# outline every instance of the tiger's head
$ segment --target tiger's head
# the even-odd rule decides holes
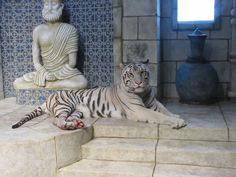
[[[148,59],[147,62],[139,63],[132,63],[125,66],[122,71],[121,78],[121,84],[122,86],[126,91],[130,93],[134,93],[138,94],[144,92],[147,88],[151,87],[149,85],[149,80],[150,72],[148,66]]]

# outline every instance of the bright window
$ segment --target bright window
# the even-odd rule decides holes
[[[215,17],[215,0],[177,0],[178,4],[177,5],[177,19],[178,23],[198,22],[213,22]]]

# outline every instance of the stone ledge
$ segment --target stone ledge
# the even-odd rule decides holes
[[[213,142],[195,141],[191,141],[169,140],[159,140],[156,152],[157,162],[161,164],[171,164],[188,165],[192,165],[208,167],[231,168],[236,168],[236,142]]]
[[[153,172],[154,166],[156,166],[152,163],[147,163],[127,162],[103,161],[91,160],[84,160],[84,159],[72,165],[59,170],[58,177],[73,177],[77,176],[88,177],[151,177]]]
[[[158,137],[158,126],[154,124],[149,124],[140,122],[136,122],[127,120],[105,119],[99,119],[94,125],[94,137],[103,137],[118,138],[116,137],[125,138],[138,138],[153,139],[157,139]]]
[[[236,169],[217,168],[208,167],[204,167],[184,165],[172,165],[162,164],[158,164],[156,167],[153,177],[172,177],[183,176],[188,177],[186,176],[197,177],[224,177],[222,176],[229,177],[235,177],[236,171]]]
[[[92,137],[92,127],[84,129],[72,131],[67,131],[61,130],[53,125],[52,126],[51,120],[47,115],[41,116],[25,124],[21,127],[17,129],[11,129],[11,126],[24,115],[32,110],[33,106],[15,105],[15,98],[10,98],[0,101],[0,109],[2,112],[0,116],[0,168],[2,177],[17,177],[21,176],[28,177],[56,177],[56,169],[72,164],[81,159],[80,148],[81,145],[89,141]]]
[[[82,159],[101,160],[123,161],[142,162],[155,162],[155,150],[157,142],[157,140],[147,139],[137,139],[117,138],[96,138],[94,139],[88,143],[83,145],[82,148]]]

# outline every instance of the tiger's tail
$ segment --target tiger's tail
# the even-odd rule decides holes
[[[21,126],[25,123],[35,118],[44,114],[45,112],[46,105],[44,104],[41,106],[40,106],[36,109],[30,113],[25,115],[21,120],[12,126],[13,129],[17,128]]]

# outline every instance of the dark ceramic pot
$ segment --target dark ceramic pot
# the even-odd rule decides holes
[[[210,65],[206,63],[185,63],[181,65],[176,74],[176,85],[177,91],[180,97],[180,102],[191,104],[209,104],[213,103],[217,100],[218,86],[218,77],[216,72],[214,68]]]
[[[188,35],[191,43],[191,55],[187,59],[185,63],[181,65],[177,71],[176,76],[176,88],[180,98],[180,102],[191,104],[209,104],[213,103],[217,101],[218,90],[218,82],[219,82],[217,74],[214,68],[210,64],[206,63],[205,59],[203,56],[203,52],[205,41],[207,36],[196,29],[193,33]]]

